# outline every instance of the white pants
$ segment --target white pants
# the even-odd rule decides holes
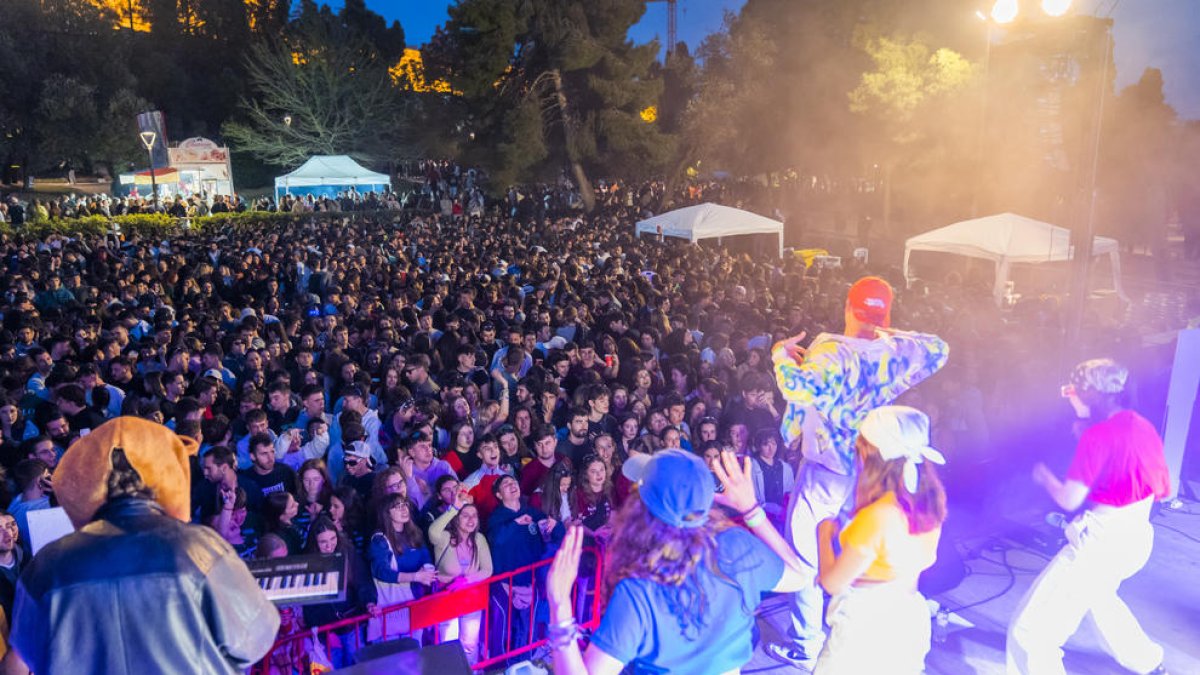
[[[927,604],[922,595],[909,585],[896,582],[850,588],[832,599],[827,615],[830,632],[814,668],[814,675],[866,675],[870,674],[917,675],[924,672],[924,662],[931,643],[931,619]]]
[[[806,461],[801,464],[790,504],[787,536],[797,553],[810,580],[804,589],[792,594],[790,610],[791,618],[787,639],[788,646],[803,653],[807,658],[814,658],[820,651],[825,638],[822,623],[824,592],[816,583],[818,559],[816,529],[821,520],[837,517],[851,499],[855,481],[854,477],[836,473],[817,463]]]
[[[482,611],[476,611],[439,624],[440,638],[443,643],[455,640],[460,640],[469,664],[474,665],[479,659],[479,640],[482,615]]]
[[[1124,668],[1139,673],[1149,673],[1163,661],[1163,649],[1147,636],[1128,607],[1117,594],[1119,584],[1145,566],[1152,548],[1153,529],[1148,520],[1153,497],[1142,502],[1124,507],[1093,507],[1071,522],[1066,529],[1068,542],[1037,578],[1018,607],[1007,637],[1007,672],[1012,675],[1064,675],[1062,646],[1075,631],[1085,615],[1090,615],[1102,639],[1104,647]]]

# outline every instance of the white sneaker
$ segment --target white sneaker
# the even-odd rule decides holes
[[[767,655],[780,662],[798,669],[804,672],[811,672],[816,663],[816,655],[810,656],[805,652],[787,644],[771,644],[766,646],[765,651]]]

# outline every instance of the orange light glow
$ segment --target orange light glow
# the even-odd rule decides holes
[[[139,0],[91,0],[92,4],[113,14],[115,21],[115,29],[131,29],[141,32],[148,32],[151,28],[150,24],[141,13]]]
[[[401,85],[405,83],[414,91],[420,93],[454,93],[450,84],[442,80],[426,82],[422,56],[419,50],[411,48],[406,48],[400,61],[389,69],[389,73],[396,84]]]

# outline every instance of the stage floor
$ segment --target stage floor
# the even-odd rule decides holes
[[[1200,673],[1200,558],[1200,503],[1186,502],[1183,511],[1163,511],[1153,518],[1156,538],[1152,555],[1145,568],[1122,585],[1121,594],[1148,634],[1165,648],[1167,670],[1174,675]],[[1001,562],[1002,552],[984,549],[982,556],[966,561],[971,571],[958,587],[933,598],[950,609],[994,598],[960,613],[973,627],[935,628],[934,645],[926,663],[929,675],[1003,675],[1005,632],[1014,609],[1048,559],[1031,548],[1002,539],[1008,545],[1007,562],[1016,570],[1014,580]],[[1065,647],[1067,672],[1082,675],[1127,675],[1105,652],[1087,619]],[[765,643],[779,638],[789,621],[785,601],[774,597],[763,604],[760,626]],[[795,673],[795,669],[784,667],[766,654],[761,644],[743,674]],[[960,550],[991,548],[988,540],[961,542]]]

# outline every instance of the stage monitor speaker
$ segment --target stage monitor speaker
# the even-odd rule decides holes
[[[1174,500],[1178,495],[1182,470],[1192,418],[1200,385],[1200,329],[1181,330],[1178,335],[1176,352],[1171,372],[1163,433],[1164,449],[1171,480],[1171,489],[1169,497]]]
[[[337,675],[472,675],[472,671],[460,641],[450,641],[417,649],[388,654],[360,662],[352,666],[332,671]]]

